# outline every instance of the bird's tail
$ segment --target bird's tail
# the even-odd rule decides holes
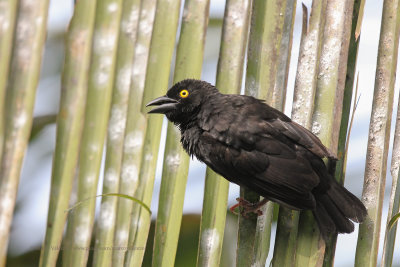
[[[339,184],[330,176],[330,186],[328,190],[322,194],[323,193],[313,193],[316,201],[316,208],[313,213],[319,226],[320,232],[325,239],[331,233],[350,233],[354,231],[354,225],[351,221],[360,223],[364,220],[368,212],[362,202],[345,188]]]

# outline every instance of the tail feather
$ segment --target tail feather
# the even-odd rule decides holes
[[[354,225],[349,219],[346,215],[343,214],[342,210],[339,209],[328,195],[324,195],[322,196],[321,196],[320,200],[322,204],[327,211],[329,215],[334,222],[336,227],[336,231],[340,233],[350,233],[354,231]]]
[[[329,189],[325,193],[317,192],[313,193],[317,203],[315,211],[313,212],[323,237],[327,237],[331,233],[350,233],[354,231],[354,225],[351,221],[357,222],[361,222],[365,219],[367,212],[365,207],[360,200],[343,187],[336,182],[333,178],[329,177],[331,181]]]
[[[329,233],[335,233],[337,232],[335,223],[325,208],[321,203],[322,202],[317,201],[316,208],[313,212],[314,217],[316,220],[320,230],[320,232],[324,238],[325,240]]]
[[[366,208],[361,201],[344,187],[340,185],[335,181],[331,184],[331,188],[327,192],[330,198],[346,217],[356,222],[362,222],[365,218],[367,214]]]

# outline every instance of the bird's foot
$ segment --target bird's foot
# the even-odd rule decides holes
[[[248,201],[243,198],[237,198],[238,203],[234,205],[230,208],[230,211],[234,214],[238,215],[238,213],[234,210],[238,207],[242,207],[243,208],[240,213],[243,217],[248,218],[248,215],[246,214],[253,213],[257,214],[257,216],[261,216],[263,213],[261,209],[261,208],[264,204],[268,202],[269,201],[265,198],[258,202],[254,203],[252,203]]]

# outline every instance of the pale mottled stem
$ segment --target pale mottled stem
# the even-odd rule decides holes
[[[143,92],[145,84],[145,78],[153,26],[156,4],[156,0],[141,0],[141,6],[136,45],[133,61],[128,108],[127,120],[126,124],[120,179],[119,192],[125,194],[139,198],[135,193],[137,189],[139,181],[138,182],[139,169],[142,156],[141,151],[142,151],[144,134],[145,120],[144,114],[141,113],[141,107]],[[130,230],[136,230],[136,226],[131,226],[131,217],[135,220],[141,207],[126,199],[118,199],[117,216],[114,237],[114,247],[126,247],[132,244],[128,244],[130,234]],[[124,258],[127,251],[121,250],[113,250],[112,263],[115,266],[121,266],[124,262]]]
[[[337,158],[335,174],[335,178],[339,183],[344,184],[347,157],[346,152],[350,131],[349,126],[350,108],[352,103],[353,89],[357,92],[358,84],[354,85],[356,65],[357,61],[359,41],[360,39],[356,37],[356,33],[357,27],[361,27],[361,20],[363,13],[363,8],[365,1],[359,0],[354,0],[353,14],[347,14],[347,16],[352,16],[351,21],[352,24],[351,29],[349,49],[347,61],[347,65],[345,85],[342,107],[342,113],[339,133]],[[324,260],[324,266],[329,267],[333,265],[335,254],[337,237],[337,234],[331,235],[326,245]],[[357,101],[357,95],[355,95],[354,100]],[[346,21],[350,22],[350,18]],[[354,115],[355,110],[353,110]]]
[[[244,58],[248,36],[249,22],[251,10],[251,1],[247,0],[228,0],[226,4],[224,18],[216,81],[216,87],[223,93],[232,94],[236,94],[240,93],[242,81]],[[199,245],[197,260],[197,266],[218,266],[220,262],[225,225],[228,195],[229,182],[214,172],[209,168],[207,168],[206,175],[204,196],[200,230]]]
[[[351,28],[351,18],[354,2],[349,0],[344,1],[334,0],[329,0],[326,7],[325,22],[319,66],[314,108],[312,129],[313,133],[317,135],[325,146],[328,147],[335,155],[337,152],[340,121],[341,121],[343,96],[346,76],[347,61]],[[296,266],[322,266],[324,257],[325,245],[311,211],[301,212],[300,218],[297,243]]]
[[[17,13],[17,1],[13,0],[0,0],[0,162],[1,162],[5,130],[4,126],[5,120],[5,100],[7,83],[9,72],[10,61],[12,49],[13,36],[14,34],[16,17]]]
[[[102,194],[119,192],[119,188],[121,165],[122,160],[125,128],[131,79],[132,68],[140,10],[140,0],[124,0],[122,4],[122,13],[119,28],[118,50],[116,62],[115,73],[111,107],[108,128],[107,144],[104,174],[103,189]],[[98,221],[95,243],[94,258],[93,262],[94,266],[112,266],[112,260],[113,250],[109,249],[113,247],[115,224],[116,220],[118,197],[103,197],[100,209],[100,213]]]
[[[284,17],[283,21],[279,24],[276,27],[269,40],[276,50],[269,49],[270,52],[271,62],[277,66],[274,67],[275,75],[274,87],[267,89],[272,91],[272,94],[268,94],[267,102],[272,106],[280,111],[284,111],[285,102],[286,98],[287,82],[292,44],[293,28],[296,10],[296,1],[290,0],[280,2],[284,9],[279,15]],[[270,244],[271,226],[274,209],[280,209],[277,204],[270,202],[262,207],[263,215],[257,218],[257,222],[254,253],[253,260],[253,265],[261,265],[266,261],[270,248]]]
[[[315,79],[318,67],[318,59],[320,52],[320,48],[323,26],[322,22],[324,22],[322,14],[324,10],[323,6],[327,1],[313,1],[312,13],[310,17],[309,25],[307,25],[307,8],[303,4],[303,15],[302,32],[297,70],[293,104],[292,109],[292,119],[305,127],[310,128],[312,117],[312,112],[315,90]],[[294,264],[298,226],[299,216],[299,212],[288,209],[284,207],[280,207],[279,212],[275,242],[274,253],[272,261],[273,266],[290,266]],[[301,71],[304,67],[308,71]]]
[[[392,153],[391,166],[392,186],[389,201],[389,208],[388,212],[387,225],[391,218],[399,212],[400,208],[400,182],[399,175],[400,153],[400,100],[398,104],[395,131],[394,136],[394,140]],[[396,235],[398,223],[396,223],[389,231],[386,227],[384,242],[382,259],[380,267],[386,267],[392,266],[393,260],[393,256],[396,238]]]
[[[155,173],[158,154],[163,116],[159,115],[154,115],[150,116],[146,115],[147,109],[145,106],[149,101],[165,93],[167,89],[171,62],[175,41],[180,9],[180,0],[158,0],[157,4],[149,55],[142,106],[140,111],[147,119],[147,123],[143,123],[145,132],[139,175],[139,185],[135,195],[150,207],[153,192]],[[145,248],[151,221],[151,215],[145,210],[140,207],[140,213],[136,213],[132,218],[133,224],[137,226],[137,229],[130,229],[135,232],[130,239],[129,244],[137,248]],[[129,266],[141,266],[144,254],[144,249],[137,249],[135,250],[129,250],[126,255],[125,264]]]
[[[385,0],[383,6],[382,21],[381,26],[375,82],[374,96],[371,114],[367,152],[362,200],[367,209],[368,214],[364,222],[360,225],[356,255],[355,266],[376,266],[379,242],[382,208],[386,176],[387,158],[390,135],[391,119],[393,103],[394,86],[398,52],[400,16],[400,1],[396,0]]]
[[[66,44],[66,52],[64,66],[62,76],[62,88],[59,113],[57,120],[56,148],[54,153],[50,196],[46,235],[42,248],[40,262],[39,266],[55,266],[56,264],[63,233],[67,215],[66,211],[68,207],[74,177],[78,158],[79,147],[83,122],[83,117],[86,100],[88,73],[89,64],[95,13],[95,1],[87,0],[82,0],[77,3],[75,7],[74,14],[71,20],[67,35]]]
[[[295,1],[287,0],[278,0],[276,1],[255,1],[253,4],[253,9],[248,49],[248,57],[246,77],[246,85],[245,92],[249,95],[266,100],[270,105],[282,110],[284,103],[286,93],[287,75],[292,36],[295,5]],[[274,205],[271,201],[263,207],[263,217],[251,216],[247,219],[239,215],[239,227],[237,263],[238,266],[246,266],[264,264],[268,254],[269,249],[270,229]],[[255,202],[259,201],[259,195],[245,188],[241,188],[241,196],[251,202]]]
[[[67,239],[71,242],[66,244],[63,257],[63,266],[82,266],[86,265],[88,257],[94,221],[96,199],[92,197],[96,195],[101,162],[107,129],[111,100],[117,44],[121,14],[121,6],[122,0],[101,0],[97,4],[92,46],[90,67],[88,81],[88,88],[85,115],[85,122],[82,134],[82,142],[80,146],[77,195],[77,201],[85,201],[85,204],[75,208],[69,221],[68,220]],[[98,222],[106,224],[107,220]]]
[[[16,198],[21,168],[31,129],[33,108],[35,100],[35,95],[38,82],[46,33],[47,18],[49,1],[47,0],[38,1],[26,0],[21,0],[18,4],[18,9],[14,41],[12,45],[12,54],[11,59],[10,72],[7,83],[6,110],[3,154],[1,163],[0,182],[0,266],[4,266],[6,261],[9,234]]]
[[[173,266],[174,264],[180,230],[189,164],[189,157],[182,147],[180,141],[180,131],[172,124],[168,124],[161,185],[157,218],[156,223],[154,244],[152,266],[156,267],[161,266]],[[203,59],[203,55],[209,10],[209,1],[186,0],[184,7],[182,19],[181,30],[176,57],[174,79],[174,83],[189,78],[199,79],[201,75],[201,71]]]

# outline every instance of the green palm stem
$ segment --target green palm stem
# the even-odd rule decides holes
[[[94,22],[96,1],[82,0],[77,3],[68,29],[66,41],[66,50],[64,66],[62,74],[62,85],[59,114],[57,121],[57,125],[56,146],[54,154],[50,195],[49,208],[46,233],[42,248],[39,266],[55,266],[60,249],[52,249],[60,247],[67,215],[65,211],[68,207],[76,167],[78,160],[79,147],[83,122],[83,117],[86,99],[88,70],[90,59],[90,52]]]
[[[384,1],[383,6],[381,29],[378,51],[378,55],[375,82],[374,96],[371,115],[364,181],[362,200],[367,209],[368,214],[364,222],[360,226],[356,253],[355,266],[376,266],[379,244],[380,226],[386,174],[388,147],[389,143],[395,78],[398,50],[400,23],[400,4],[398,0]]]
[[[0,21],[0,162],[1,162],[5,130],[4,126],[5,120],[5,99],[6,93],[7,81],[9,74],[9,70],[12,47],[13,37],[15,28],[15,24],[17,12],[17,1],[13,0],[0,0],[0,17],[2,18]]]
[[[390,219],[394,216],[399,212],[400,192],[400,179],[398,178],[399,174],[400,150],[400,100],[398,104],[395,131],[394,136],[394,140],[392,153],[391,166],[392,186],[389,201],[389,208],[388,213],[387,224],[388,226]],[[383,267],[388,267],[392,266],[393,260],[393,256],[396,238],[397,223],[390,229],[386,228],[383,249],[382,260],[380,266]]]
[[[395,131],[394,136],[394,140],[392,153],[391,166],[392,186],[389,201],[389,207],[388,214],[387,223],[399,212],[400,208],[400,184],[399,173],[400,151],[400,122],[400,100],[399,102],[397,112]],[[393,260],[393,256],[396,238],[397,222],[392,228],[388,229],[388,225],[385,232],[385,234],[381,266],[386,267],[392,266]]]
[[[150,206],[153,192],[155,173],[156,168],[163,117],[160,115],[154,115],[150,116],[146,115],[147,109],[145,106],[149,101],[165,93],[167,88],[171,61],[174,48],[176,33],[178,24],[180,5],[180,0],[158,0],[157,4],[149,55],[141,113],[147,118],[147,122],[144,126],[145,130],[141,164],[139,174],[139,183],[135,196],[143,201],[146,205]],[[125,264],[129,266],[140,266],[142,263],[149,230],[151,221],[151,215],[145,210],[140,207],[140,212],[132,215],[133,224],[137,226],[132,237],[132,241],[128,241],[135,249],[130,250],[126,253]]]
[[[109,119],[105,165],[103,187],[103,194],[119,192],[119,182],[122,160],[126,120],[131,79],[132,68],[138,24],[140,8],[140,0],[124,0],[122,4],[122,10],[121,21],[119,27],[119,35],[115,74],[110,115]],[[113,246],[118,197],[103,197],[100,209],[99,219],[97,225],[93,265],[97,266],[112,266],[112,258],[113,250],[109,249]]]
[[[295,1],[289,1],[280,0],[276,1],[255,1],[253,4],[253,10],[250,33],[246,79],[246,93],[255,97],[267,100],[270,105],[282,110],[284,106],[287,78],[288,64],[289,64],[295,5]],[[247,218],[239,215],[239,234],[238,239],[237,262],[237,266],[245,266],[265,264],[269,249],[271,224],[274,206],[270,201],[262,209],[263,215],[258,218],[253,214]],[[241,197],[251,202],[258,202],[260,199],[259,195],[247,189],[241,188]]]
[[[152,266],[174,266],[182,217],[183,207],[189,164],[189,157],[180,144],[180,132],[172,123],[168,124],[165,150],[157,218],[156,222]],[[192,78],[199,79],[201,75],[205,39],[208,22],[209,6],[209,1],[186,0],[183,12],[180,37],[177,49],[174,78],[173,81],[175,83],[187,78]]]
[[[363,11],[365,0],[355,0],[353,9],[352,20],[349,49],[347,61],[347,69],[342,109],[342,115],[339,133],[338,149],[337,156],[338,160],[336,163],[335,178],[340,184],[344,184],[347,157],[346,152],[346,147],[347,139],[349,138],[348,133],[349,118],[354,87],[355,74],[358,51],[359,43],[359,34],[357,34],[357,30],[361,27]],[[324,267],[333,266],[336,246],[337,234],[330,237],[330,241],[326,243],[326,246],[324,260]]]
[[[133,59],[133,65],[130,89],[127,119],[125,133],[120,180],[119,192],[126,195],[141,197],[134,195],[138,185],[138,181],[139,169],[142,156],[141,152],[143,144],[145,120],[145,115],[141,113],[141,109],[144,86],[152,33],[156,4],[156,0],[141,0],[141,6],[139,24],[136,43],[136,47]],[[131,223],[131,217],[135,218],[138,214],[140,207],[129,200],[123,199],[118,199],[117,216],[114,238],[114,247],[128,247]],[[113,250],[112,266],[119,266],[123,265],[126,251],[124,250]],[[136,226],[131,228],[136,230]]]
[[[17,15],[17,19],[15,25],[15,34],[10,64],[10,72],[8,77],[6,101],[7,105],[4,126],[4,143],[0,174],[0,243],[0,266],[4,266],[6,261],[10,228],[13,216],[20,174],[23,160],[27,146],[31,130],[32,120],[32,116],[36,90],[38,83],[43,50],[45,41],[48,9],[49,4],[49,0],[36,1],[20,0],[18,4]]]
[[[117,45],[122,6],[122,0],[100,0],[97,4],[95,21],[91,53],[91,58],[88,82],[88,88],[85,115],[85,122],[82,134],[82,141],[80,147],[79,169],[77,173],[78,180],[77,193],[77,202],[87,200],[85,204],[75,208],[68,222],[67,234],[67,246],[63,253],[63,266],[82,266],[86,265],[88,257],[94,221],[96,199],[94,197],[97,191],[98,181],[99,174],[106,134],[111,101]]]
[[[296,7],[296,1],[288,0],[286,2],[286,9],[284,13],[284,20],[283,24],[279,25],[279,28],[282,33],[280,44],[276,43],[275,45],[277,50],[276,54],[278,54],[276,75],[272,95],[272,99],[267,99],[268,103],[275,108],[283,112],[285,106],[287,83],[292,43],[293,29]],[[273,220],[274,208],[277,212],[280,207],[276,204],[268,203],[263,207],[263,216],[257,218],[256,238],[254,259],[253,262],[258,265],[265,263],[270,249],[270,237],[272,218]]]
[[[216,86],[222,93],[231,94],[239,94],[242,82],[244,58],[245,50],[247,42],[251,4],[250,0],[228,0],[226,4],[223,24],[222,29],[222,34],[216,80]],[[200,230],[199,245],[197,260],[197,266],[218,266],[220,262],[225,225],[227,201],[228,197],[229,182],[218,175],[209,168],[207,168],[206,175],[204,196]]]
[[[307,9],[303,4],[303,15],[301,40],[295,84],[294,97],[292,109],[292,119],[306,128],[310,129],[312,120],[312,112],[314,100],[317,73],[319,64],[319,59],[321,48],[321,43],[324,21],[324,14],[326,5],[326,1],[313,1],[309,25],[307,25]],[[300,212],[281,207],[279,211],[276,236],[275,240],[274,255],[272,261],[272,266],[293,266],[295,258],[296,244],[299,216]]]
[[[322,44],[315,100],[312,129],[313,133],[317,135],[325,146],[329,148],[334,154],[337,154],[339,130],[341,121],[342,111],[342,105],[344,92],[351,27],[351,18],[354,2],[350,1],[327,1],[325,19],[324,36]],[[321,236],[317,225],[310,210],[301,213],[300,218],[298,234],[296,260],[296,266],[322,266],[323,264],[325,249],[325,243]]]

